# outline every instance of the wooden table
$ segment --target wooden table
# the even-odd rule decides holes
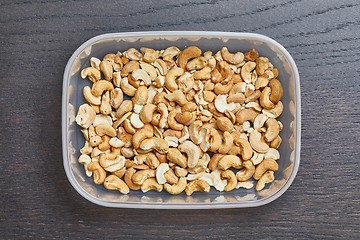
[[[0,239],[116,239],[136,239],[181,238],[206,239],[360,239],[360,169],[360,104],[359,100],[360,82],[360,1],[332,1],[276,0],[261,2],[228,0],[138,1],[76,1],[72,0],[12,1],[0,0],[0,56],[1,76],[0,99],[0,140],[1,158],[0,185]],[[208,30],[262,33],[273,38],[285,46],[295,59],[300,72],[302,104],[302,141],[301,164],[297,177],[286,193],[276,201],[263,207],[249,209],[199,210],[194,211],[114,209],[97,206],[82,198],[69,184],[63,169],[61,145],[61,110],[62,76],[67,61],[74,50],[86,40],[96,35],[111,32],[144,31],[150,30]]]

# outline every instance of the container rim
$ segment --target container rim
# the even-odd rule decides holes
[[[107,207],[128,208],[155,209],[182,209],[186,208],[193,209],[216,209],[235,208],[258,207],[269,203],[279,198],[290,187],[296,176],[300,162],[301,134],[301,107],[300,84],[300,78],[296,64],[289,52],[279,43],[273,39],[264,35],[255,33],[239,32],[198,31],[143,31],[141,32],[131,32],[109,33],[96,36],[86,41],[77,48],[71,56],[66,65],[63,77],[62,102],[62,146],[64,169],[67,177],[70,183],[81,196],[93,203],[98,205]],[[159,38],[180,37],[182,38],[187,37],[225,38],[233,38],[252,39],[264,42],[274,46],[284,55],[294,72],[295,80],[296,118],[296,138],[294,162],[294,167],[285,184],[274,194],[261,200],[250,201],[242,203],[237,202],[205,203],[145,203],[141,202],[129,203],[124,202],[120,203],[99,200],[86,192],[77,182],[73,173],[70,169],[70,162],[68,159],[68,148],[64,148],[67,144],[68,134],[67,128],[68,124],[68,106],[67,101],[68,97],[68,93],[67,89],[69,82],[70,69],[76,57],[87,47],[101,40],[117,38],[142,38],[145,37],[155,37]]]

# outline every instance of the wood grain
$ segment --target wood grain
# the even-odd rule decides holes
[[[161,238],[226,239],[360,239],[360,173],[359,168],[360,150],[360,105],[359,101],[360,83],[360,1],[319,1],[297,0],[245,1],[227,0],[141,1],[117,1],[103,0],[80,1],[70,0],[10,1],[0,0],[0,56],[1,76],[0,99],[0,145],[1,153],[0,191],[0,239],[97,239],[101,237],[108,239],[157,239]],[[302,140],[301,163],[298,175],[290,188],[281,198],[266,206],[250,209],[164,211],[152,210],[113,209],[95,206],[81,197],[70,185],[65,175],[62,164],[60,113],[61,105],[62,75],[67,61],[74,50],[87,39],[102,33],[149,30],[200,30],[256,32],[270,36],[285,46],[295,59],[300,72],[302,97]]]

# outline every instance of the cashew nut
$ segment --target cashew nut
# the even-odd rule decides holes
[[[200,57],[202,52],[198,47],[195,46],[191,46],[181,51],[178,57],[178,65],[183,69],[185,69],[187,64],[189,60],[195,58]]]
[[[105,124],[99,124],[99,125],[95,127],[96,134],[100,136],[107,135],[111,137],[115,137],[116,135],[116,131],[111,125]]]
[[[102,95],[104,91],[112,91],[114,88],[113,84],[111,82],[104,80],[100,80],[96,82],[95,82],[92,87],[92,94],[95,96],[100,96]]]
[[[234,126],[230,120],[228,119],[230,118],[225,117],[221,117],[216,120],[216,124],[219,129],[224,132],[226,131],[229,132],[233,132],[234,130]]]
[[[176,90],[173,92],[165,95],[165,98],[172,102],[174,102],[178,104],[180,106],[184,106],[187,102],[186,98],[184,94],[181,90]]]
[[[138,190],[142,187],[140,185],[136,185],[132,180],[133,175],[137,172],[136,171],[133,167],[131,167],[127,169],[125,173],[124,180],[128,187],[133,190]]]
[[[142,185],[147,178],[151,177],[155,177],[155,173],[156,171],[152,169],[143,169],[138,171],[133,174],[132,179],[133,183],[137,185]]]
[[[186,185],[185,192],[187,196],[193,195],[192,194],[192,193],[197,191],[202,192],[210,192],[210,185],[206,181],[198,179],[197,179],[190,182]]]
[[[236,175],[238,181],[246,181],[252,177],[255,171],[255,167],[253,163],[254,162],[247,160],[249,161],[243,161],[243,163],[242,164],[244,168],[237,172]]]
[[[139,114],[140,118],[140,120],[144,123],[150,123],[152,121],[153,115],[157,107],[156,105],[149,103],[150,104],[146,104],[141,110]]]
[[[90,105],[86,104],[82,104],[79,108],[77,115],[75,119],[77,124],[82,127],[85,128],[89,128],[94,121],[96,116],[96,114],[94,110]]]
[[[171,185],[167,183],[164,184],[164,189],[169,193],[174,195],[179,194],[185,190],[187,183],[187,181],[185,177],[180,177],[178,183]]]
[[[167,122],[170,128],[177,131],[181,131],[183,128],[185,126],[177,122],[175,118],[178,113],[176,110],[174,110],[170,112],[168,116]]]
[[[128,194],[130,190],[129,189],[128,185],[122,180],[118,177],[114,175],[109,175],[104,181],[104,187],[107,189],[111,190],[115,190],[119,191],[123,194]]]
[[[169,148],[167,155],[166,155],[168,160],[178,165],[183,168],[186,168],[187,166],[187,158],[176,148]]]
[[[95,82],[99,81],[101,77],[101,72],[97,69],[93,67],[88,67],[84,69],[81,72],[81,76],[84,80],[87,76],[90,81]]]
[[[132,142],[135,149],[137,149],[141,146],[140,145],[145,139],[153,137],[153,127],[149,124],[145,124],[143,128],[135,132],[132,138]]]
[[[197,145],[196,145],[192,142],[187,140],[181,144],[180,144],[178,149],[182,152],[186,153],[188,161],[188,167],[190,168],[194,168],[197,164],[199,160],[200,156],[200,150]]]
[[[278,136],[280,131],[280,127],[277,120],[273,118],[269,118],[266,122],[265,124],[267,128],[266,132],[265,132],[264,136],[267,142],[271,142],[272,141]]]
[[[120,87],[123,92],[127,95],[132,97],[134,96],[136,92],[136,88],[130,84],[128,78],[126,77],[124,77],[120,83]]]
[[[104,92],[106,93],[102,95],[101,103],[100,108],[100,112],[105,115],[107,115],[111,113],[112,109],[111,105],[110,104],[110,95],[108,90],[107,92]]]
[[[178,89],[178,84],[176,82],[176,78],[180,77],[184,72],[185,71],[181,68],[174,68],[169,71],[168,72],[165,77],[165,85],[168,90],[172,92]]]
[[[83,94],[85,99],[86,99],[87,102],[93,105],[100,105],[101,103],[101,96],[94,96],[91,91],[91,88],[89,86],[85,86],[83,90]]]
[[[236,122],[240,124],[242,124],[246,121],[249,121],[254,122],[255,120],[255,119],[259,113],[258,113],[252,109],[242,109],[236,113]]]
[[[274,171],[266,171],[268,172],[264,173],[258,181],[255,188],[256,188],[257,191],[261,191],[265,186],[265,184],[273,182],[275,178],[274,177]]]
[[[226,170],[232,167],[234,168],[238,168],[242,167],[242,163],[240,158],[238,156],[234,155],[225,155],[219,160],[218,164],[218,168],[221,170]]]
[[[253,62],[250,61],[246,63],[242,66],[241,71],[241,75],[242,79],[247,83],[250,83],[251,81],[251,76],[252,76],[251,72],[255,69],[256,65],[256,64],[257,63]]]
[[[238,146],[240,147],[241,153],[240,153],[242,157],[243,160],[247,160],[251,159],[251,158],[253,154],[253,150],[250,143],[245,139],[239,138],[235,139],[234,138],[234,143]]]
[[[149,86],[151,83],[151,79],[147,72],[145,70],[141,69],[136,69],[138,70],[134,70],[131,74],[132,78],[136,81],[138,81],[142,80],[146,86]]]
[[[105,79],[109,81],[112,79],[113,69],[113,61],[111,60],[105,60],[104,58],[104,60],[100,62],[99,67],[104,76]]]
[[[226,154],[231,148],[233,145],[233,138],[232,134],[228,132],[224,132],[223,135],[223,142],[219,149],[218,148],[218,152],[222,154]]]
[[[98,162],[90,162],[87,167],[89,171],[91,171],[93,174],[93,179],[95,184],[101,184],[105,181],[106,175],[106,171],[102,168]]]
[[[236,108],[236,104],[232,102],[233,103],[227,103],[227,95],[218,95],[215,99],[214,103],[216,108],[219,112],[224,113],[226,110],[231,111],[235,109]]]
[[[222,178],[227,180],[227,183],[224,189],[224,191],[232,191],[237,185],[237,179],[233,171],[229,170],[225,170],[221,172],[221,176]]]
[[[140,149],[146,152],[150,152],[150,151],[154,150],[160,153],[161,154],[165,154],[168,152],[169,148],[168,144],[167,143],[164,139],[156,138],[157,137],[152,137],[142,141],[140,145]]]
[[[236,54],[231,54],[226,47],[223,47],[221,50],[221,54],[224,60],[230,63],[235,65],[238,64],[242,63],[244,59],[244,54],[240,52],[234,53]]]
[[[88,170],[88,164],[92,162],[90,156],[89,156],[85,154],[81,154],[79,158],[78,157],[78,162],[84,166],[84,170],[85,170],[87,176],[90,177],[92,176],[92,171]]]
[[[276,161],[277,160],[271,159],[264,159],[261,163],[257,165],[255,171],[253,175],[253,177],[255,180],[259,180],[263,174],[267,171],[277,171],[279,167]]]
[[[283,89],[280,81],[276,79],[272,79],[269,84],[270,89],[271,87],[271,92],[269,98],[271,102],[275,104],[279,102],[283,95]]]
[[[156,180],[156,178],[151,177],[146,179],[141,186],[141,191],[145,193],[151,190],[154,190],[160,192],[163,190],[163,185],[159,184]]]

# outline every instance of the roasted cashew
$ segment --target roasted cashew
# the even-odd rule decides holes
[[[111,125],[105,124],[99,124],[99,125],[95,127],[95,132],[96,130],[97,135],[102,136],[106,134],[107,135],[111,137],[115,137],[116,135],[116,131]]]
[[[155,170],[151,169],[143,169],[145,170],[140,170],[136,172],[132,175],[132,182],[137,185],[142,185],[147,178],[151,177],[155,177]]]
[[[187,196],[193,195],[192,194],[192,193],[197,191],[202,192],[210,192],[210,186],[206,181],[198,179],[197,179],[190,182],[186,185],[185,192]]]
[[[275,104],[279,102],[283,95],[283,89],[280,81],[276,79],[272,79],[269,84],[270,89],[271,87],[271,92],[269,98],[271,102]]]
[[[216,120],[216,125],[220,131],[221,130],[223,132],[227,131],[228,132],[233,132],[234,130],[234,126],[229,118],[225,117],[221,117]]]
[[[142,141],[139,148],[145,152],[149,152],[153,150],[154,150],[160,153],[161,154],[165,154],[168,152],[169,148],[168,144],[167,143],[164,139],[156,138],[157,137],[152,137]]]
[[[97,69],[93,67],[88,67],[84,69],[81,72],[81,76],[84,80],[87,76],[90,81],[95,82],[99,81],[101,77],[101,72]]]
[[[127,95],[131,97],[133,97],[134,96],[136,92],[136,88],[130,84],[129,85],[129,81],[127,77],[124,77],[120,83],[120,87],[123,92]]]
[[[133,104],[136,105],[145,105],[147,103],[148,95],[148,88],[145,86],[139,86],[136,90],[135,94],[132,99]]]
[[[222,138],[220,133],[216,129],[212,128],[210,130],[210,134],[209,138],[210,146],[209,151],[214,152],[215,152],[221,147],[222,143]]]
[[[119,191],[123,194],[128,194],[130,190],[126,183],[118,177],[114,175],[109,175],[104,181],[104,187],[109,190],[115,190]]]
[[[266,122],[265,124],[267,128],[266,132],[265,132],[264,136],[267,142],[271,142],[272,141],[278,136],[280,131],[280,127],[277,120],[273,118],[269,118]]]
[[[253,150],[250,143],[245,139],[239,138],[234,138],[234,144],[240,147],[241,155],[243,160],[247,160],[251,159],[251,158],[253,154]]]
[[[222,178],[227,180],[227,185],[225,186],[224,191],[232,191],[237,185],[237,179],[233,171],[229,170],[225,170],[221,172],[221,176]]]
[[[175,90],[174,92],[166,94],[165,97],[167,99],[172,102],[174,102],[178,104],[180,106],[184,106],[187,102],[186,98],[184,94],[181,90]]]
[[[240,124],[242,124],[246,121],[249,121],[254,122],[255,119],[259,113],[255,111],[252,109],[242,109],[236,113],[236,122]]]
[[[176,78],[180,77],[184,72],[185,71],[181,68],[174,68],[169,71],[168,72],[165,77],[165,85],[168,90],[172,92],[178,89],[178,84],[176,82]]]
[[[178,57],[178,65],[183,69],[185,69],[187,64],[189,60],[195,58],[200,57],[202,52],[198,47],[195,46],[191,46],[181,51]]]
[[[221,113],[224,113],[227,109],[228,111],[232,111],[236,108],[236,104],[232,102],[233,103],[227,103],[227,95],[218,95],[215,99],[214,103],[217,110],[218,111]]]
[[[275,178],[274,177],[274,171],[268,171],[262,175],[258,181],[256,185],[256,189],[257,191],[261,191],[265,186],[266,183],[270,183],[273,182]]]
[[[161,192],[163,189],[163,185],[157,183],[156,178],[152,177],[146,179],[141,186],[141,191],[145,193],[151,190],[156,190],[154,191]]]
[[[176,110],[174,110],[170,112],[168,116],[167,122],[170,128],[177,131],[181,131],[183,128],[185,126],[177,122],[175,118],[178,113]]]
[[[225,155],[219,160],[218,164],[218,168],[221,170],[226,170],[232,167],[235,168],[240,168],[242,167],[242,163],[240,158],[238,156],[234,155]]]
[[[252,177],[255,171],[255,167],[252,161],[248,160],[249,161],[243,161],[242,164],[244,168],[237,172],[236,175],[238,181],[246,181]]]
[[[269,149],[269,145],[262,139],[262,134],[255,130],[253,130],[250,134],[249,140],[250,144],[254,150],[260,153],[264,153]]]
[[[104,91],[112,91],[114,88],[113,84],[111,82],[104,80],[100,80],[96,82],[95,82],[92,87],[92,94],[95,96],[100,96],[102,95]]]
[[[253,177],[255,180],[259,180],[263,174],[267,171],[277,171],[279,167],[277,163],[274,159],[264,159],[261,163],[257,165],[255,171],[253,175]]]
[[[221,54],[224,60],[230,63],[235,65],[240,63],[243,62],[244,58],[244,54],[240,52],[234,53],[236,54],[231,54],[226,47],[223,47],[221,50]]]
[[[87,167],[89,171],[93,172],[93,179],[95,184],[101,184],[105,181],[106,175],[106,171],[102,168],[98,162],[90,162]]]
[[[112,108],[110,104],[110,95],[108,90],[107,92],[106,92],[102,95],[100,109],[100,113],[105,114],[103,115],[107,115],[111,113],[112,112]]]
[[[135,149],[137,149],[141,146],[140,145],[145,139],[153,137],[154,134],[152,125],[148,124],[145,124],[143,128],[135,132],[132,138],[132,142]]]
[[[174,195],[179,194],[185,190],[187,183],[187,181],[185,177],[180,177],[178,183],[171,185],[167,183],[164,184],[164,189],[169,193]]]
[[[85,99],[86,99],[86,101],[92,105],[100,105],[101,103],[101,96],[95,96],[93,95],[90,87],[89,86],[85,86],[83,90],[83,94]]]
[[[140,185],[136,185],[132,180],[133,175],[137,172],[136,171],[133,167],[131,167],[127,169],[125,173],[124,180],[126,184],[127,184],[130,189],[134,190],[138,190],[142,187]]]
[[[150,104],[146,104],[141,110],[139,114],[140,118],[143,123],[150,123],[152,121],[153,115],[157,107],[156,105],[149,103]]]
[[[197,145],[196,146],[193,142],[186,140],[188,141],[186,141],[179,145],[178,149],[182,152],[186,153],[188,161],[188,167],[190,168],[194,168],[197,164],[199,160],[200,156],[200,150]]]
[[[231,148],[233,145],[233,138],[232,134],[226,131],[226,132],[223,133],[223,142],[219,149],[218,148],[218,152],[222,154],[226,154]]]
[[[94,110],[90,105],[86,104],[82,104],[79,108],[77,115],[75,119],[77,124],[82,127],[85,128],[89,128],[94,121],[96,116],[96,114]]]
[[[178,165],[183,168],[186,168],[187,166],[187,158],[176,148],[169,148],[167,155],[166,155],[168,160]]]

